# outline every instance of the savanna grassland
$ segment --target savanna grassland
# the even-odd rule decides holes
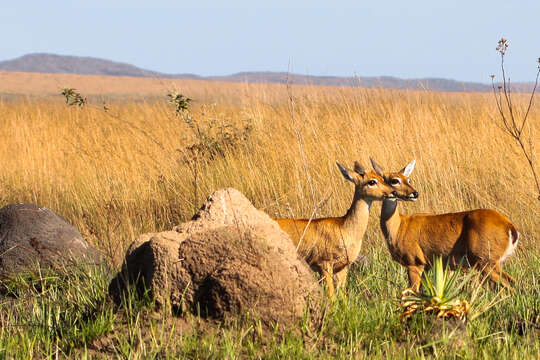
[[[421,196],[417,202],[400,204],[402,212],[450,212],[484,207],[495,209],[508,216],[521,231],[520,245],[505,267],[518,280],[515,292],[510,295],[484,285],[475,310],[479,316],[460,327],[421,314],[406,322],[399,319],[396,303],[406,284],[405,270],[391,259],[378,224],[380,204],[374,204],[362,251],[366,257],[350,274],[346,295],[329,305],[322,325],[314,330],[300,323],[298,328],[264,335],[242,321],[231,328],[214,327],[206,332],[197,317],[182,321],[133,299],[119,309],[114,309],[105,293],[114,271],[68,274],[4,284],[0,301],[0,358],[86,357],[149,358],[409,358],[537,358],[540,354],[540,264],[539,259],[540,207],[530,170],[518,147],[502,129],[492,94],[383,90],[348,88],[227,83],[86,76],[0,73],[0,206],[15,202],[30,202],[45,206],[67,218],[110,260],[116,272],[129,244],[140,233],[164,230],[189,219],[211,191],[230,186],[242,191],[256,206],[274,217],[309,217],[317,204],[317,216],[341,216],[351,203],[353,186],[342,178],[334,162],[351,165],[355,159],[368,166],[370,156],[389,169],[399,169],[413,159],[418,161],[411,180]],[[165,95],[174,90],[194,99],[189,111],[191,121],[177,114]],[[73,87],[89,98],[86,107],[67,106],[59,93],[64,87]],[[537,98],[528,118],[531,144],[540,144],[540,110]],[[208,149],[194,160],[185,155],[202,142]],[[525,95],[514,95],[514,105],[524,110],[528,99]],[[470,284],[465,296],[471,296],[478,284]],[[213,138],[227,139],[212,144]],[[532,154],[538,157],[538,145]]]

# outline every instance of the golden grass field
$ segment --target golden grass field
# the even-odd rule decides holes
[[[281,359],[371,358],[512,359],[539,358],[540,306],[538,293],[540,209],[532,173],[518,145],[503,131],[493,96],[487,93],[454,93],[264,84],[254,84],[74,75],[55,75],[0,72],[0,207],[15,202],[29,202],[45,206],[69,219],[111,262],[114,268],[71,269],[48,276],[20,277],[0,283],[0,358],[116,358],[120,359],[177,358],[233,359],[248,358]],[[171,309],[157,309],[151,298],[128,296],[118,308],[108,295],[108,284],[123,260],[128,245],[141,233],[169,229],[191,217],[209,194],[222,187],[237,187],[258,207],[274,217],[309,217],[317,203],[317,216],[343,216],[353,196],[353,185],[342,178],[335,161],[351,166],[356,159],[368,167],[370,156],[389,169],[399,169],[413,159],[418,161],[411,178],[420,195],[418,202],[400,204],[403,212],[448,212],[485,207],[495,209],[508,216],[522,232],[516,254],[509,259],[505,269],[518,280],[514,292],[504,293],[481,283],[481,277],[461,278],[465,286],[459,294],[472,302],[470,316],[466,323],[437,320],[432,313],[421,313],[403,321],[397,303],[406,284],[405,268],[392,261],[378,224],[380,204],[374,204],[362,249],[368,259],[352,267],[345,291],[325,306],[320,328],[312,329],[308,317],[292,328],[262,334],[253,327],[249,313],[230,327],[206,324],[198,315],[172,316]],[[184,157],[203,140],[224,134],[233,134],[231,144],[188,163]],[[183,116],[177,116],[166,94],[174,90],[194,99],[189,114],[202,131],[198,136]],[[531,110],[525,137],[537,148],[532,151],[538,160],[540,113],[538,96]],[[60,93],[63,88],[74,88],[89,99],[86,107],[68,106]],[[527,106],[528,96],[521,94],[512,99],[519,113]]]
[[[369,156],[390,169],[399,169],[414,158],[418,162],[411,179],[420,194],[419,202],[400,205],[403,212],[450,212],[483,207],[495,209],[508,216],[518,227],[522,235],[517,254],[509,261],[517,261],[524,252],[538,252],[540,207],[530,170],[517,145],[501,129],[493,95],[486,93],[453,93],[304,86],[290,86],[291,102],[286,85],[229,83],[189,80],[145,79],[75,75],[55,75],[0,72],[0,156],[2,160],[0,205],[16,202],[29,202],[48,207],[67,218],[116,264],[120,264],[127,245],[140,233],[167,229],[191,217],[206,195],[221,187],[235,187],[244,193],[259,208],[276,217],[310,217],[315,202],[325,199],[316,216],[338,216],[345,212],[352,197],[353,186],[344,180],[335,165],[336,160],[350,166],[355,159],[368,166]],[[191,115],[203,124],[215,119],[218,124],[251,125],[253,129],[248,139],[227,150],[224,157],[199,162],[196,199],[192,173],[178,150],[193,143],[193,134],[167,101],[166,93],[175,89],[194,99]],[[371,247],[386,247],[378,225],[379,205],[374,205],[362,252],[369,253]],[[63,87],[75,88],[88,97],[90,105],[84,108],[68,107],[59,94]],[[529,118],[533,146],[540,144],[540,113],[537,99]],[[527,98],[523,95],[514,98],[517,107],[525,107]],[[302,160],[298,133],[301,137],[305,166]],[[103,111],[103,101],[110,110]],[[537,145],[533,155],[539,157]]]

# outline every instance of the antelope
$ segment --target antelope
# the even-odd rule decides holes
[[[350,207],[344,216],[313,219],[302,219],[280,218],[276,220],[282,230],[290,236],[300,255],[304,257],[311,268],[323,276],[329,295],[333,297],[335,293],[333,275],[336,274],[338,289],[345,284],[349,266],[358,256],[368,221],[369,213],[372,201],[393,197],[393,188],[386,184],[381,176],[372,171],[368,172],[355,160],[353,171],[336,162],[344,178],[355,185],[354,196]]]
[[[511,288],[515,280],[502,270],[502,264],[514,251],[518,242],[519,233],[510,220],[495,210],[487,209],[479,209],[453,213],[439,214],[422,213],[407,215],[399,215],[397,200],[416,201],[419,193],[411,186],[409,178],[415,166],[415,159],[398,172],[384,172],[383,168],[371,159],[374,169],[394,190],[395,198],[388,198],[383,201],[381,210],[380,225],[393,260],[406,267],[408,273],[409,287],[416,291],[420,288],[422,272],[428,269],[434,256],[440,255],[454,267],[459,263],[465,266],[478,268],[487,274],[492,282]]]

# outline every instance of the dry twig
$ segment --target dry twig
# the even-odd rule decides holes
[[[502,85],[495,86],[494,79],[496,75],[491,75],[493,92],[500,117],[503,123],[503,130],[513,138],[519,145],[528,163],[535,182],[538,195],[538,200],[540,200],[540,182],[536,170],[533,152],[533,144],[531,132],[526,140],[524,136],[524,130],[526,127],[529,114],[532,107],[535,92],[538,84],[540,73],[540,57],[538,60],[538,68],[533,88],[529,99],[527,108],[523,117],[519,119],[513,104],[511,94],[510,78],[507,78],[505,70],[504,60],[509,44],[507,39],[501,38],[496,49],[499,52],[501,59]]]

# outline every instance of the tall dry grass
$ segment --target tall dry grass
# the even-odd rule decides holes
[[[312,185],[308,183],[294,126],[286,87],[282,85],[231,84],[191,81],[174,85],[182,92],[196,100],[191,111],[193,117],[203,122],[213,119],[234,124],[249,122],[253,127],[250,137],[226,152],[225,156],[199,163],[198,194],[206,194],[225,186],[237,187],[257,206],[273,216],[310,217],[314,197],[317,201],[330,194],[318,211],[318,216],[335,216],[344,213],[352,197],[352,185],[343,180],[334,161],[350,165],[356,159],[367,165],[371,156],[390,169],[399,169],[413,158],[418,160],[412,179],[421,196],[417,203],[400,205],[403,212],[448,212],[482,207],[493,208],[510,217],[522,234],[522,242],[518,252],[538,251],[540,205],[535,197],[533,180],[519,150],[512,141],[497,125],[497,110],[490,94],[424,92],[297,86],[291,88],[294,101],[294,120],[302,138],[302,144]],[[177,150],[194,142],[192,133],[164,97],[168,84],[161,84],[163,100],[147,102],[142,99],[109,103],[109,113],[99,107],[71,108],[59,103],[28,98],[17,101],[0,102],[0,154],[3,169],[0,173],[1,206],[12,202],[31,202],[48,207],[69,219],[96,245],[118,264],[127,246],[139,233],[166,229],[189,218],[204,199],[201,195],[195,198],[192,174]],[[374,205],[363,251],[386,246],[378,228],[379,205]],[[540,113],[537,105],[530,113],[531,128],[540,129]],[[516,97],[514,102],[525,104],[525,98]],[[539,144],[537,131],[533,136],[533,142]]]

